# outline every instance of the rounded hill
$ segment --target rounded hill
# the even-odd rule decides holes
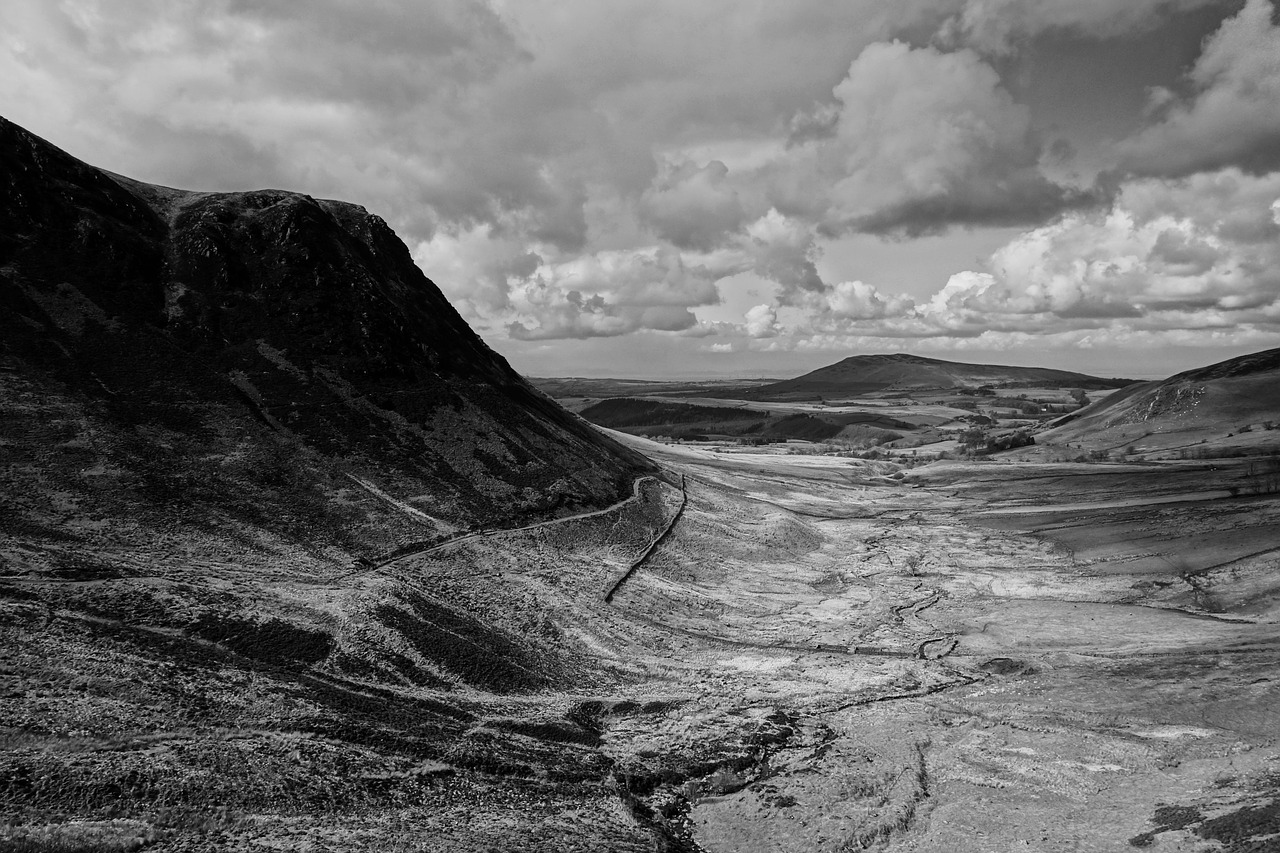
[[[941,390],[987,386],[1002,388],[1025,387],[1041,387],[1095,389],[1113,389],[1129,384],[1130,380],[1101,378],[1073,372],[1046,368],[959,363],[900,353],[853,356],[795,378],[760,387],[744,394],[749,399],[780,401],[835,396],[852,396],[899,391]]]

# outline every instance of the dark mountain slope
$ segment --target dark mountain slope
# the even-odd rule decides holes
[[[171,519],[235,513],[279,531],[297,529],[360,554],[378,553],[406,539],[427,538],[461,527],[503,524],[608,504],[630,493],[632,478],[652,466],[539,395],[479,339],[413,262],[407,249],[382,220],[357,206],[285,192],[196,193],[146,185],[90,167],[0,118],[0,362],[16,385],[3,399],[8,454],[37,453],[60,440],[78,445],[64,460],[8,467],[5,494],[29,496],[4,515],[41,526],[52,517],[30,477],[57,478],[63,491],[85,494],[83,471],[101,469],[91,501],[143,514],[159,507]],[[63,411],[67,421],[56,431],[43,411]]]
[[[1037,386],[1097,389],[1123,387],[1129,380],[1113,380],[1053,369],[957,363],[907,354],[856,355],[796,378],[764,386],[742,395],[750,399],[774,400],[814,399],[818,396],[853,396],[877,392],[946,389],[987,385],[999,387]]]
[[[392,849],[406,837],[438,838],[464,823],[488,833],[483,849],[523,849],[527,834],[509,813],[545,815],[548,801],[565,813],[554,849],[585,808],[599,817],[579,835],[649,836],[621,812],[596,733],[538,705],[500,731],[478,721],[511,717],[508,695],[593,690],[636,675],[572,632],[599,617],[603,592],[664,527],[671,488],[642,475],[656,468],[535,392],[474,335],[383,222],[356,206],[277,191],[212,194],[153,187],[94,169],[0,118],[0,649],[0,813],[0,850],[266,850],[297,820],[315,836],[313,846],[347,850]],[[558,795],[530,785],[534,767],[557,773]],[[485,824],[485,805],[501,801],[515,809]],[[565,524],[510,530],[582,513]],[[608,843],[578,849],[633,849]]]

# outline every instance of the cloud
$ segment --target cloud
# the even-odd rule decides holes
[[[510,0],[496,4],[538,59],[537,66],[579,103],[592,104],[626,137],[644,143],[657,142],[653,150],[660,154],[691,145],[772,138],[797,109],[829,94],[830,87],[861,48],[915,22],[922,14],[932,16],[932,0],[906,0],[889,4],[876,0],[850,0],[835,5],[827,0],[805,0],[745,7],[737,0],[613,0],[607,3],[567,3],[562,0]]]
[[[992,325],[992,315],[1010,311],[1006,294],[1001,294],[997,278],[987,273],[967,271],[951,275],[946,285],[915,311],[915,317],[942,332],[966,337],[981,333]]]
[[[659,246],[633,250],[599,252],[556,263],[540,265],[529,277],[513,286],[511,304],[517,318],[506,325],[511,336],[524,341],[616,336],[642,330],[678,332],[695,328],[698,320],[690,308],[717,303],[720,297],[715,285],[718,276],[701,266],[689,266],[677,250]]]
[[[640,204],[642,215],[658,236],[681,248],[709,250],[721,244],[742,225],[747,215],[737,190],[726,180],[729,171],[723,162],[716,160],[700,168],[690,162],[670,167],[645,191]]]
[[[1004,328],[1036,333],[1073,329],[1121,327],[1146,331],[1261,326],[1280,332],[1280,227],[1275,218],[1280,193],[1280,172],[1259,178],[1229,169],[1179,180],[1146,179],[1123,188],[1109,211],[1068,216],[1053,224],[1024,233],[994,253],[989,262],[991,273],[960,273],[921,310],[919,318],[942,329]]]
[[[599,294],[587,297],[576,291],[568,291],[561,300],[550,300],[536,305],[537,325],[532,327],[520,321],[510,323],[507,330],[513,339],[527,341],[578,339],[618,336],[642,330],[679,331],[695,324],[697,319],[686,309],[676,306],[653,306],[645,307],[609,305]]]
[[[1206,328],[1163,330],[1146,330],[1118,325],[1102,329],[1069,330],[1035,333],[1012,330],[987,330],[969,337],[924,337],[916,339],[869,334],[843,333],[812,335],[787,342],[788,349],[798,352],[846,353],[887,352],[933,353],[943,358],[962,358],[967,353],[982,353],[988,356],[997,355],[1004,363],[1042,364],[1053,361],[1068,369],[1084,369],[1097,375],[1133,375],[1136,369],[1151,370],[1153,375],[1168,375],[1172,370],[1165,354],[1172,348],[1190,347],[1226,351],[1220,358],[1277,345],[1274,332],[1257,329]],[[1208,361],[1201,355],[1185,366],[1190,367]],[[1090,350],[1110,354],[1085,357],[1083,351]],[[1095,368],[1081,367],[1086,358],[1093,361]],[[1114,360],[1123,352],[1123,361]],[[1054,351],[1068,354],[1051,356]]]
[[[833,90],[840,108],[827,133],[805,135],[765,171],[772,203],[782,213],[816,222],[825,234],[834,235],[852,231],[913,236],[941,230],[953,225],[1036,223],[1065,208],[1094,201],[1090,195],[1062,187],[1048,180],[1039,169],[1041,149],[1031,128],[1030,111],[1011,97],[995,70],[970,49],[946,53],[932,47],[914,48],[902,42],[870,44],[852,63],[845,78]]]
[[[1016,337],[1221,328],[1275,328],[1276,194],[1267,170],[1278,167],[1279,46],[1270,3],[1253,0],[1219,28],[1186,78],[1153,94],[1145,130],[1126,142],[1106,195],[1054,182],[1066,155],[1041,143],[1027,88],[1011,77],[1046,32],[1116,39],[1145,31],[1211,0],[903,0],[802,1],[746,8],[733,0],[637,0],[576,4],[547,0],[371,0],[357,8],[341,0],[318,0],[303,7],[255,0],[11,0],[0,5],[0,98],[9,117],[104,167],[160,183],[210,190],[273,186],[355,201],[386,217],[414,250],[414,257],[474,325],[491,337],[545,342],[661,332],[673,344],[704,336],[733,351],[817,347],[824,341],[1015,341]],[[867,270],[832,283],[820,275],[822,245],[854,231],[900,238],[990,224],[1031,228],[974,271],[958,273],[928,300],[885,292]],[[727,317],[760,300],[739,323],[700,322],[697,309],[718,304],[729,277],[772,282],[774,292],[722,308]],[[1076,161],[1108,159],[1084,149]]]
[[[421,269],[428,271],[434,282],[467,319],[474,323],[503,312],[511,307],[510,293],[514,283],[531,278],[543,262],[543,257],[529,250],[525,240],[496,236],[489,226],[483,225],[453,233],[438,231],[430,240],[418,242],[412,253],[414,260]]]
[[[318,0],[303,7],[249,0],[76,0],[63,3],[13,0],[0,6],[0,95],[11,118],[108,168],[158,183],[212,190],[272,186],[356,201],[388,219],[473,322],[540,330],[536,317],[510,317],[533,263],[541,263],[555,293],[565,296],[553,268],[572,259],[643,250],[654,242],[707,260],[709,278],[755,268],[795,290],[818,288],[810,223],[773,223],[761,181],[715,157],[689,158],[688,149],[781,150],[790,121],[829,93],[859,49],[916,20],[928,4],[805,0],[748,14],[730,0],[691,5],[670,0],[578,5],[441,0],[427,4],[373,0],[357,9],[339,0]],[[600,318],[622,309],[638,285],[607,264],[600,269],[624,277],[615,288],[581,289],[583,303],[563,303],[555,310]],[[573,335],[614,325],[556,322],[547,325]],[[705,50],[708,33],[720,34],[717,50]],[[689,305],[710,298],[704,286]],[[628,324],[649,324],[628,310]]]
[[[522,340],[555,340],[618,335],[645,330],[677,332],[688,338],[732,331],[731,324],[698,322],[691,309],[721,302],[719,281],[748,271],[776,283],[779,305],[807,305],[824,300],[830,289],[815,269],[818,253],[813,227],[770,211],[732,234],[721,235],[721,245],[707,251],[678,249],[664,242],[633,248],[570,254],[545,245],[532,252],[527,241],[481,226],[450,233],[441,231],[415,247],[414,258],[474,324],[500,323],[512,336]],[[853,295],[842,291],[840,306],[848,308]],[[751,327],[759,332],[773,328],[772,322]],[[868,304],[881,304],[877,295]]]
[[[1276,11],[1268,0],[1249,0],[1237,15],[1226,20],[1204,44],[1203,51],[1187,76],[1191,91],[1182,99],[1169,89],[1157,89],[1152,95],[1152,109],[1160,118],[1156,123],[1120,145],[1120,167],[1133,174],[1179,176],[1233,165],[1260,174],[1280,168],[1280,27],[1272,23]]]
[[[952,274],[944,286],[923,301],[884,292],[863,281],[846,281],[795,294],[788,306],[798,315],[775,344],[790,349],[861,347],[937,346],[994,349],[1023,346],[1039,338],[1118,347],[1141,340],[1223,345],[1222,335],[1233,330],[1245,338],[1272,341],[1280,334],[1280,172],[1258,177],[1233,168],[1179,179],[1141,179],[1123,187],[1107,210],[1072,212],[1047,225],[1025,231],[991,254],[983,269]],[[749,338],[761,337],[777,318],[758,307],[739,333]]]
[[[613,152],[606,120],[539,73],[537,58],[518,42],[508,22],[479,0],[441,0],[427,4],[379,1],[359,5],[323,0],[301,6],[243,0],[140,0],[109,4],[96,0],[59,4],[15,0],[0,12],[0,87],[12,119],[43,115],[53,103],[73,132],[58,142],[113,169],[160,183],[206,189],[241,189],[264,184],[357,201],[384,216],[410,241],[429,238],[435,227],[472,228],[480,225],[572,250],[582,248],[587,238],[584,208],[589,177],[609,170],[599,159]]]
[[[751,257],[751,267],[758,275],[782,285],[778,301],[783,305],[794,304],[802,300],[804,294],[821,293],[826,287],[815,267],[818,251],[812,229],[800,221],[787,218],[772,209],[746,228],[746,238],[742,243],[743,251]]]
[[[775,309],[766,303],[752,307],[745,314],[745,332],[749,337],[758,339],[776,337],[781,330]]]
[[[1112,39],[1152,31],[1173,16],[1216,3],[1221,0],[1069,0],[965,0],[961,9],[946,20],[939,32],[939,42],[953,46],[968,46],[987,54],[1000,55],[1013,52],[1032,38],[1050,31],[1064,31],[1097,39]]]
[[[898,295],[892,296],[885,296],[873,286],[860,281],[847,281],[835,284],[825,295],[825,308],[834,317],[855,320],[873,320],[904,315],[914,308],[914,301],[908,297]]]

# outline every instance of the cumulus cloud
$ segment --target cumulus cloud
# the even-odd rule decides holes
[[[495,236],[489,226],[479,226],[453,233],[439,231],[429,240],[419,242],[413,250],[413,258],[420,268],[431,271],[434,281],[463,315],[473,322],[482,322],[486,318],[497,315],[511,307],[510,292],[515,283],[531,278],[543,262],[543,257],[528,249],[525,240]]]
[[[772,202],[783,213],[816,221],[827,235],[853,232],[917,235],[955,225],[1035,223],[1066,207],[1090,201],[1088,196],[1050,182],[1039,169],[1040,147],[1031,127],[1029,110],[1014,100],[993,68],[971,49],[943,52],[933,47],[915,48],[898,41],[870,45],[852,63],[845,78],[833,89],[840,108],[827,133],[811,135],[766,169]]]
[[[615,336],[642,330],[677,332],[694,328],[698,321],[690,308],[719,302],[715,275],[702,266],[688,266],[678,251],[660,246],[633,250],[600,252],[557,263],[540,265],[527,279],[514,285],[510,304],[518,317],[506,326],[512,337],[523,340],[540,340]]]
[[[886,296],[873,286],[860,281],[848,281],[835,284],[824,296],[826,310],[834,317],[856,320],[873,320],[903,315],[914,308],[914,301],[909,297],[898,295]]]
[[[632,248],[569,254],[544,246],[541,253],[529,250],[527,242],[482,226],[450,233],[442,231],[415,246],[414,257],[420,266],[431,271],[446,294],[472,322],[482,326],[496,319],[517,340],[555,340],[618,335],[643,330],[679,332],[683,338],[734,332],[733,324],[698,322],[692,309],[720,303],[719,281],[748,271],[776,284],[779,305],[815,305],[836,293],[836,311],[853,311],[853,299],[866,297],[865,310],[876,311],[890,305],[877,294],[845,289],[833,292],[818,273],[815,262],[819,254],[812,227],[770,211],[733,234],[721,235],[721,245],[709,250],[679,249],[665,242]],[[752,336],[774,335],[781,328],[761,321],[757,310]]]
[[[575,339],[618,336],[642,330],[679,331],[695,324],[697,319],[687,309],[677,306],[653,306],[611,305],[600,295],[585,296],[577,291],[569,291],[558,298],[541,298],[534,292],[525,292],[526,302],[536,314],[538,324],[532,327],[521,321],[513,321],[507,328],[512,338],[525,341]]]
[[[789,305],[802,301],[804,294],[821,293],[826,287],[816,268],[818,250],[812,230],[800,221],[783,216],[772,208],[768,213],[749,225],[746,230],[747,239],[742,244],[745,252],[751,256],[751,266],[756,273],[781,285],[780,304]]]
[[[746,334],[750,337],[758,339],[776,337],[781,330],[776,311],[771,305],[762,304],[753,307],[744,314]]]
[[[1280,226],[1275,215],[1280,194],[1280,173],[1259,177],[1229,169],[1179,180],[1146,179],[1124,188],[1109,211],[1068,216],[1056,223],[1027,232],[994,253],[989,262],[991,273],[960,273],[920,311],[921,319],[942,328],[1002,327],[1034,333],[1073,329],[1121,327],[1146,331],[1263,326],[1276,330],[1280,317]]]
[[[1125,185],[1107,210],[1074,212],[1043,226],[1026,231],[993,252],[983,270],[954,273],[941,288],[924,301],[882,292],[864,281],[846,281],[803,294],[793,304],[803,318],[788,325],[787,338],[778,345],[803,349],[904,346],[995,349],[1023,346],[1038,340],[1093,346],[1126,346],[1142,341],[1223,343],[1222,335],[1237,331],[1242,339],[1273,340],[1280,331],[1280,172],[1258,177],[1233,168],[1176,179],[1144,179]]]
[[[339,0],[319,0],[304,7],[239,0],[76,0],[63,3],[17,0],[0,6],[0,86],[9,116],[42,133],[41,117],[63,132],[53,140],[112,169],[161,183],[209,190],[275,186],[356,201],[387,218],[415,249],[416,258],[473,321],[550,337],[681,326],[690,316],[656,309],[714,303],[714,280],[751,268],[793,290],[817,289],[811,228],[773,216],[757,182],[739,183],[720,158],[689,159],[682,150],[739,145],[780,148],[788,120],[826,94],[857,51],[919,16],[922,2],[885,5],[869,0],[837,5],[811,0],[746,15],[730,0],[697,4],[621,0],[608,6],[442,0],[426,4],[373,0],[357,9]],[[641,282],[612,253],[643,255],[656,240],[706,273],[679,273],[679,287],[662,271]],[[575,256],[595,271],[581,288],[562,285]],[[708,32],[725,34],[719,50],[704,50]],[[651,305],[654,288],[682,294]]]
[[[1259,173],[1280,169],[1280,27],[1272,22],[1276,12],[1269,0],[1248,0],[1241,12],[1229,19],[1206,41],[1202,53],[1187,76],[1191,91],[1184,99],[1164,87],[1153,92],[1153,110],[1160,118],[1156,123],[1121,145],[1121,166],[1131,173],[1147,175],[1184,175],[1233,165]]]

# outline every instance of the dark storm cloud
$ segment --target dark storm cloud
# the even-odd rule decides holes
[[[952,226],[1035,224],[1058,212],[1093,201],[1092,195],[1060,186],[1040,172],[1041,146],[1031,126],[1029,110],[1014,100],[994,69],[972,50],[945,52],[932,47],[914,48],[903,42],[872,44],[852,62],[844,79],[833,90],[836,106],[813,121],[824,130],[793,135],[786,153],[761,171],[770,200],[783,213],[812,221],[829,237],[853,231],[912,236],[940,231]]]
[[[940,28],[937,39],[943,44],[968,46],[989,54],[1003,54],[1030,47],[1038,36],[1053,32],[1065,32],[1100,40],[1113,40],[1154,30],[1172,18],[1204,6],[1232,6],[1231,0],[1074,0],[964,0],[958,10]]]
[[[854,220],[847,224],[852,230],[885,236],[911,238],[940,233],[953,226],[1014,226],[1041,223],[1071,209],[1094,207],[1108,198],[1106,192],[1098,188],[1081,190],[1054,184],[1033,168],[1022,173],[1008,176],[994,183],[980,179],[967,186],[952,187],[952,191],[925,198],[913,199]]]

